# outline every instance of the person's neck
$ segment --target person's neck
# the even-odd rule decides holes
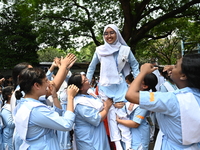
[[[186,83],[188,82],[183,82],[179,84],[176,84],[179,89],[185,88],[190,86]]]
[[[88,93],[86,92],[81,92],[80,94],[88,95]]]
[[[37,100],[39,99],[39,96],[30,94],[25,94],[24,98],[31,98]]]

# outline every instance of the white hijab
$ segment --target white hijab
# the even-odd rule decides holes
[[[123,38],[122,37],[116,25],[112,24],[108,24],[110,25],[105,26],[104,31],[105,32],[107,28],[111,28],[116,32],[116,36],[117,36],[116,40],[114,43],[110,44],[106,42],[105,38],[104,37],[104,42],[105,44],[100,46],[96,48],[96,52],[100,57],[101,64],[100,73],[100,79],[99,83],[103,86],[109,86],[112,84],[119,84],[120,82],[119,72],[117,66],[116,62],[114,58],[113,53],[119,51],[121,45],[127,45]]]
[[[127,44],[122,37],[122,36],[117,26],[113,24],[109,24],[105,26],[104,29],[103,34],[106,30],[106,29],[110,27],[111,28],[116,32],[116,37],[117,35],[116,41],[112,44],[107,43],[104,37],[103,36],[104,41],[104,45],[102,45],[96,48],[97,53],[101,56],[105,56],[110,55],[119,50],[120,46],[123,45],[127,45]]]

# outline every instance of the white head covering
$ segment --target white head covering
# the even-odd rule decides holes
[[[122,37],[116,25],[112,24],[108,24],[110,25],[105,26],[104,31],[105,32],[107,28],[111,28],[116,32],[116,36],[117,36],[116,40],[114,43],[110,44],[106,42],[105,37],[104,40],[105,44],[96,48],[96,53],[101,57],[99,57],[101,62],[100,75],[100,79],[99,83],[103,86],[109,86],[112,84],[119,84],[120,80],[119,71],[118,73],[117,63],[114,58],[113,53],[119,51],[121,45],[127,45],[123,38]],[[112,74],[109,73],[112,72]]]
[[[110,55],[119,50],[120,46],[123,45],[127,45],[127,44],[122,37],[117,26],[113,24],[109,24],[104,27],[104,31],[103,34],[106,30],[106,29],[110,27],[111,28],[116,32],[116,37],[117,35],[116,41],[114,43],[110,44],[106,42],[105,37],[103,37],[104,41],[105,44],[100,46],[96,48],[97,52],[100,56],[105,56]]]

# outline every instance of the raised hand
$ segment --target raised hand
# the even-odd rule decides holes
[[[79,90],[79,89],[76,85],[72,84],[73,85],[69,85],[67,89],[67,93],[68,97],[72,96],[70,97],[75,97],[77,94]]]
[[[65,57],[66,58],[61,57],[61,66],[63,66],[69,69],[71,68],[76,61],[77,59],[75,55],[70,53]]]
[[[158,67],[154,67],[154,65],[149,63],[146,63],[142,65],[140,69],[141,74],[142,72],[146,74],[152,73],[154,71],[158,69]]]

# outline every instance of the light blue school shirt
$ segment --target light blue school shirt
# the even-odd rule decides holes
[[[53,79],[53,71],[52,73],[49,69],[46,73],[46,76],[49,81],[52,81]],[[70,70],[66,76],[65,80],[67,83],[72,74]]]
[[[26,139],[26,142],[31,146],[27,149],[30,150],[60,150],[59,146],[56,134],[55,135],[55,130],[66,131],[67,131],[71,130],[74,122],[75,117],[74,113],[70,111],[66,111],[63,117],[61,116],[62,112],[62,110],[56,107],[55,107],[51,110],[44,105],[45,106],[34,107],[31,112],[29,117],[28,128]],[[40,101],[29,98],[27,99],[22,98],[19,103],[16,107],[17,111],[23,105],[27,105],[26,103],[27,101],[41,103]]]
[[[57,136],[59,144],[61,150],[70,150],[72,147],[70,132],[71,131],[61,131],[57,130]],[[67,107],[67,103],[68,102],[64,103],[61,104],[63,111],[62,115],[64,115],[65,112]]]
[[[1,106],[0,108],[0,150],[3,150],[3,129],[4,125],[3,124],[3,120],[1,115]],[[2,105],[2,101],[0,99],[0,106]]]
[[[141,91],[140,94],[140,107],[144,109],[156,112],[156,117],[160,128],[164,134],[162,142],[162,146],[161,150],[174,150],[174,149],[178,150],[182,150],[192,145],[184,146],[182,144],[182,135],[181,126],[180,109],[178,100],[175,94],[180,92],[178,91],[189,92],[193,93],[199,105],[200,105],[200,90],[198,89],[186,87],[186,88],[175,90],[177,91],[169,92],[154,92],[154,97],[148,92]],[[199,147],[200,149],[200,144]]]
[[[161,84],[160,89],[159,91],[162,92],[168,92],[168,91],[164,84]],[[174,89],[175,90],[179,89],[178,88],[175,84],[173,84],[166,80],[165,82],[168,82]]]
[[[107,97],[112,98],[114,103],[119,102],[126,102],[125,95],[128,89],[127,84],[125,80],[125,76],[122,70],[121,75],[121,80],[119,84],[113,84],[109,86],[102,86],[99,84],[98,83],[99,89],[99,90],[103,92]],[[86,76],[89,80],[90,81],[91,81],[96,68],[96,65],[100,62],[96,52],[95,52],[93,56],[93,58],[88,68]],[[128,62],[130,65],[131,69],[133,73],[133,76],[136,77],[139,73],[139,65],[132,52],[130,51],[128,58]],[[117,59],[119,52],[118,50],[117,52],[113,53],[114,58],[117,65],[118,67],[117,60]]]
[[[1,114],[2,112],[2,117],[4,125],[2,136],[2,141],[4,149],[8,148],[8,150],[14,150],[13,143],[13,134],[15,126],[11,111],[8,110],[4,108],[2,108]]]
[[[139,124],[140,124],[138,128],[130,128],[132,137],[131,142],[131,148],[135,150],[137,150],[142,144],[143,150],[148,150],[148,148],[150,140],[150,127],[146,120],[146,116],[149,115],[149,111],[145,110],[146,109],[141,109],[139,105],[130,115],[130,120],[131,120]]]
[[[101,122],[101,115],[100,115],[98,110],[92,107],[83,105],[78,103],[75,109],[75,113],[76,117],[75,118],[75,122],[74,131],[77,150],[110,150],[109,142],[108,141],[106,132],[105,127],[103,122]],[[84,101],[84,96],[83,99]]]

